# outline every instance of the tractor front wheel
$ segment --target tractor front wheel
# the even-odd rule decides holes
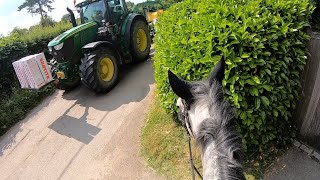
[[[115,57],[110,51],[106,50],[99,50],[86,54],[81,60],[80,71],[80,75],[82,83],[90,89],[96,92],[97,93],[105,93],[111,90],[117,83],[119,79],[119,64]]]
[[[151,42],[150,34],[148,29],[148,25],[142,20],[141,19],[137,19],[137,20],[133,22],[133,24],[131,28],[131,34],[130,49],[134,59],[132,60],[134,61],[138,61],[138,62],[146,60],[148,57],[150,52]]]

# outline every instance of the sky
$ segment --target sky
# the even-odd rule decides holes
[[[36,15],[32,16],[24,9],[21,11],[17,11],[18,7],[25,1],[23,0],[0,0],[0,34],[5,35],[7,35],[14,27],[27,28],[33,25],[38,23],[40,20],[40,15]],[[54,2],[51,6],[55,9],[53,11],[48,13],[48,15],[52,17],[55,21],[60,21],[62,16],[68,13],[65,7],[69,7],[70,9],[74,9],[73,2],[73,0],[54,0]],[[132,2],[137,3],[145,1],[146,0],[129,0]]]

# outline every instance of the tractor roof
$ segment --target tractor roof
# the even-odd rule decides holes
[[[77,7],[81,7],[85,5],[90,4],[90,3],[99,1],[101,0],[75,0],[73,1],[75,6]]]
[[[87,0],[74,0],[73,2],[75,6],[76,6],[81,3]]]

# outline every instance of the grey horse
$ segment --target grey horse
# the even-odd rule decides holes
[[[170,71],[168,71],[169,82],[173,90],[178,97],[177,104],[181,112],[186,112],[188,119],[191,133],[196,140],[197,144],[201,147],[202,153],[203,179],[209,180],[245,179],[241,163],[243,158],[241,136],[235,131],[234,124],[234,110],[230,107],[229,103],[225,102],[223,96],[222,82],[224,75],[224,70],[225,62],[223,56],[215,67],[215,68],[206,80],[200,81],[189,82],[180,79]]]

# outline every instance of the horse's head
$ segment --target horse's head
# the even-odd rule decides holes
[[[224,59],[222,57],[215,67],[213,71],[206,80],[189,82],[180,79],[170,71],[168,72],[169,82],[175,94],[179,96],[177,103],[182,113],[180,117],[184,117],[183,121],[186,123],[189,132],[195,137],[197,142],[202,148],[202,159],[204,174],[204,179],[245,179],[241,165],[242,153],[241,137],[235,130],[232,120],[234,116],[233,110],[228,103],[223,100],[223,92],[221,84],[224,77]]]
[[[221,85],[224,75],[224,66],[225,62],[222,56],[220,60],[217,64],[214,69],[206,80],[202,81],[187,82],[187,81],[180,79],[174,74],[170,71],[168,71],[169,82],[172,88],[175,93],[179,98],[177,102],[177,106],[179,107],[181,112],[187,112],[191,126],[191,130],[195,136],[199,130],[199,126],[203,120],[210,117],[209,106],[210,101],[204,102],[205,97],[209,97],[210,90],[213,88],[218,88],[219,90],[217,94],[217,98],[221,98],[222,94],[222,90],[220,93]]]

